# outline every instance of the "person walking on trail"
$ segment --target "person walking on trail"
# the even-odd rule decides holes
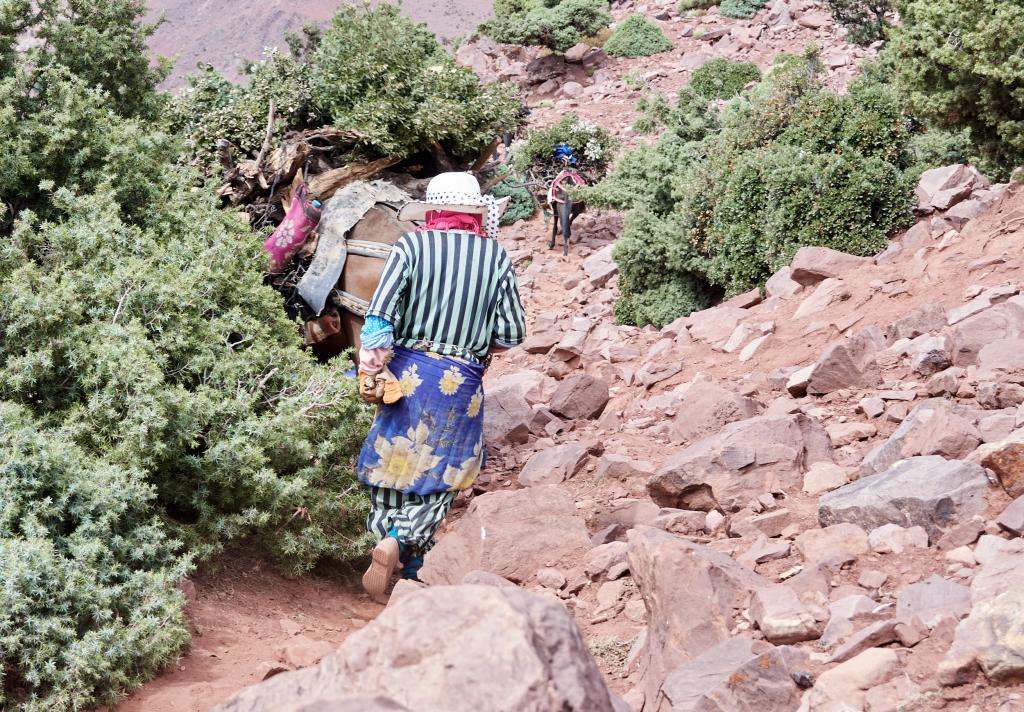
[[[525,317],[511,260],[496,238],[499,221],[509,201],[481,195],[477,179],[468,173],[443,173],[429,181],[425,200],[410,202],[399,212],[399,219],[426,221],[415,231],[404,235],[395,243],[367,312],[362,333],[358,372],[360,395],[369,402],[381,404],[360,454],[356,470],[360,481],[370,487],[371,508],[366,528],[379,539],[362,583],[369,594],[383,595],[397,566],[402,563],[401,577],[415,579],[437,530],[459,492],[472,486],[485,461],[483,434],[484,393],[481,379],[493,353],[518,345],[525,339]]]

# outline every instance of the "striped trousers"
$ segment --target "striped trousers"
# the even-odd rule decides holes
[[[381,540],[394,528],[401,543],[409,548],[411,557],[420,556],[433,547],[435,533],[451,507],[458,492],[441,492],[423,495],[401,492],[387,487],[370,487],[370,498],[371,502],[370,511],[367,517],[367,530]]]

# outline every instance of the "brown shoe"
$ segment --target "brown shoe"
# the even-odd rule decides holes
[[[362,577],[362,584],[366,592],[375,597],[383,596],[389,584],[394,571],[399,563],[399,543],[396,538],[388,536],[382,539],[371,553],[372,561],[370,566]]]

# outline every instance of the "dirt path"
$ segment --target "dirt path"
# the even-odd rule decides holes
[[[256,555],[236,552],[220,558],[217,570],[204,571],[195,577],[196,595],[187,607],[193,646],[178,662],[116,707],[117,712],[199,712],[223,701],[240,688],[259,682],[271,669],[292,667],[284,663],[288,656],[312,655],[324,640],[334,649],[348,634],[360,628],[379,613],[383,607],[370,601],[358,586],[358,579],[349,573],[311,574],[291,581],[279,575],[269,563],[260,561]]]

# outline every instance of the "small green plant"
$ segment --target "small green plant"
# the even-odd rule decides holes
[[[543,45],[561,53],[582,41],[599,33],[611,23],[607,0],[495,0],[492,19],[480,26],[478,31],[498,42],[523,45]]]
[[[766,4],[767,0],[722,0],[719,6],[719,11],[722,16],[744,19],[750,19]]]
[[[494,198],[510,197],[509,206],[501,220],[501,225],[510,225],[521,220],[526,220],[533,216],[536,208],[536,204],[533,197],[530,193],[515,176],[509,175],[505,179],[493,186],[489,192]]]
[[[850,41],[858,44],[867,45],[879,40],[885,40],[891,25],[886,18],[895,10],[894,3],[890,0],[828,0],[828,6],[834,18],[848,30],[848,36]]]
[[[643,15],[633,14],[617,27],[612,35],[604,44],[603,49],[609,55],[619,57],[636,57],[649,56],[672,49],[672,44],[658,25]]]
[[[668,122],[672,112],[672,108],[662,93],[654,92],[649,94],[645,94],[636,104],[636,110],[639,115],[634,122],[632,127],[635,132],[642,134],[651,133]]]
[[[687,86],[692,91],[705,97],[709,100],[731,98],[741,92],[747,84],[761,80],[761,73],[757,66],[751,62],[743,61],[734,61],[722,58],[715,58],[706,62],[694,72]]]
[[[634,72],[627,72],[621,78],[624,84],[629,88],[635,90],[645,89],[649,84],[646,80],[639,76]]]
[[[718,4],[719,0],[678,0],[677,8],[680,13],[684,13],[693,10],[703,10]]]

